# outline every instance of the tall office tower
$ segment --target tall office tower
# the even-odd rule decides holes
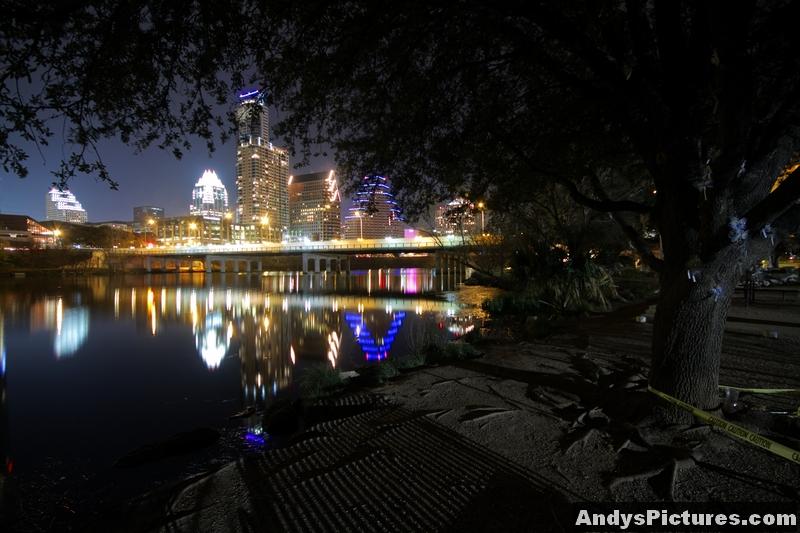
[[[460,236],[477,234],[481,231],[480,223],[475,213],[480,209],[465,199],[461,198],[457,198],[447,203],[442,203],[436,206],[436,212],[434,232],[441,235],[453,235]]]
[[[269,141],[268,111],[264,101],[264,91],[250,91],[239,95],[240,103],[236,112],[238,133],[236,176],[237,194],[237,218],[240,224],[258,224],[266,228],[267,240],[280,241],[288,233],[289,225],[288,190],[289,163],[287,150],[273,146]]]
[[[46,220],[50,220],[73,223],[86,223],[87,219],[87,214],[75,197],[69,190],[60,191],[57,187],[52,187],[46,195]]]
[[[364,177],[358,189],[353,198],[353,203],[346,217],[345,239],[378,239],[388,237],[403,237],[407,226],[402,217],[389,185],[387,178],[379,175],[369,175]]]
[[[228,195],[225,187],[214,170],[206,169],[193,188],[192,197],[192,203],[190,206],[190,214],[194,216],[201,216],[205,218],[218,220],[223,218],[228,208]]]
[[[150,206],[138,206],[133,208],[133,230],[139,232],[144,230],[146,226],[152,226],[157,224],[160,220],[164,219],[164,209],[160,207]],[[149,224],[152,219],[153,224]]]
[[[290,228],[291,236],[301,239],[308,239],[313,241],[337,239],[341,237],[341,199],[334,170],[290,176],[288,188],[289,192]]]

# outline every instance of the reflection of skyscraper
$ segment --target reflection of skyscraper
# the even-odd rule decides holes
[[[346,218],[345,238],[350,239],[362,238],[367,239],[378,239],[386,237],[403,237],[406,226],[390,188],[387,178],[379,175],[370,175],[364,177],[353,199],[353,203]]]
[[[219,367],[222,361],[226,355],[230,344],[230,332],[225,326],[221,311],[215,311],[210,313],[206,314],[203,327],[198,327],[195,334],[197,349],[209,370],[213,370]]]
[[[56,334],[54,340],[54,353],[58,358],[70,356],[76,352],[83,344],[88,336],[89,326],[89,313],[87,309],[82,307],[66,309],[62,311],[61,301],[59,298],[58,302],[57,313]]]
[[[345,318],[366,360],[382,360],[389,356],[393,344],[406,316],[405,311],[390,313],[388,323],[382,325],[383,320],[378,320],[379,315],[373,313],[367,316],[363,313],[345,312]]]
[[[259,91],[250,91],[239,95],[240,103],[236,113],[238,134],[236,177],[237,195],[237,213],[238,221],[243,224],[258,224],[266,227],[265,240],[280,241],[289,227],[288,190],[288,153],[285,149],[274,147],[269,141],[268,111],[264,102],[264,93]]]
[[[207,169],[196,183],[193,189],[190,211],[191,215],[217,220],[222,219],[228,208],[228,195],[225,187],[217,175],[215,171]]]
[[[3,482],[3,478],[7,473],[11,473],[13,466],[11,459],[8,455],[8,425],[6,400],[7,396],[6,391],[6,354],[4,330],[4,317],[2,311],[0,311],[0,458],[3,462],[0,474],[0,497],[4,496],[2,492]]]
[[[309,239],[313,241],[337,239],[341,237],[341,222],[340,215],[341,201],[335,171],[326,171],[293,176],[289,177],[289,203],[291,230],[292,235],[301,239]]]

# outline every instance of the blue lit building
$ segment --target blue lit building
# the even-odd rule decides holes
[[[364,177],[358,189],[353,198],[353,202],[345,219],[345,239],[379,239],[389,237],[403,237],[407,227],[390,187],[388,179],[382,175],[373,174]]]

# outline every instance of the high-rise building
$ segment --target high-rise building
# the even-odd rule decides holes
[[[145,226],[152,226],[157,225],[160,220],[164,219],[165,212],[163,208],[152,206],[138,206],[133,208],[133,225],[134,231],[140,232],[145,230]],[[152,219],[153,224],[149,224]]]
[[[378,239],[388,237],[403,237],[407,225],[403,219],[386,177],[373,174],[364,177],[358,189],[353,198],[353,202],[346,217],[345,232],[345,239]]]
[[[281,241],[288,232],[289,225],[288,190],[289,162],[287,150],[273,146],[269,141],[268,111],[265,104],[263,91],[250,91],[239,95],[240,103],[236,112],[238,136],[236,175],[237,197],[237,221],[242,224],[258,224],[266,227],[266,240]]]
[[[289,192],[290,232],[293,238],[308,239],[313,241],[337,239],[341,237],[341,199],[334,170],[290,176],[288,188]]]
[[[467,200],[463,198],[457,198],[449,202],[437,205],[434,232],[443,235],[453,235],[460,236],[473,235],[479,233],[481,229],[479,220],[476,214],[478,208]]]
[[[190,206],[190,214],[194,216],[200,216],[205,218],[218,220],[223,218],[228,209],[228,195],[225,187],[214,170],[206,169],[195,185],[192,194],[192,203]]]
[[[69,190],[61,190],[54,187],[49,190],[46,196],[46,220],[50,220],[73,223],[85,223],[87,220],[87,214],[75,197]]]

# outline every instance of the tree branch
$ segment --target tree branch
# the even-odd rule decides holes
[[[754,236],[759,232],[765,224],[771,223],[794,205],[800,198],[800,166],[797,166],[780,184],[780,185],[746,213],[744,217],[747,221],[750,234]]]
[[[610,216],[618,225],[629,239],[631,243],[647,265],[656,272],[660,272],[663,268],[664,262],[653,254],[648,244],[642,237],[640,233],[634,228],[617,212],[611,212]],[[590,173],[590,179],[596,194],[602,198],[607,198],[606,194],[599,179],[595,173]]]
[[[583,194],[572,180],[560,174],[543,168],[535,164],[530,157],[514,144],[495,132],[489,130],[489,133],[510,149],[534,172],[564,187],[570,195],[573,200],[580,204],[602,212],[609,212],[624,211],[642,214],[650,214],[652,209],[649,205],[627,200],[594,199]]]

